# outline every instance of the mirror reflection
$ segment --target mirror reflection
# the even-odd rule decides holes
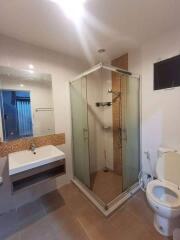
[[[8,67],[4,67],[0,66],[0,105],[1,109],[0,124],[0,133],[1,141],[8,141],[26,137],[37,136],[41,136],[45,135],[54,134],[55,130],[54,121],[53,102],[52,95],[52,82],[50,74],[43,74],[37,73],[32,70],[19,70]]]

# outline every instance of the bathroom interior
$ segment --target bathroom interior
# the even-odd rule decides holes
[[[10,1],[4,0],[0,2],[0,240],[105,240],[109,239],[136,240],[146,239],[153,240],[167,239],[180,240],[180,110],[179,106],[180,94],[180,30],[179,1],[159,0],[146,1],[114,0],[33,0],[29,1],[19,0]]]

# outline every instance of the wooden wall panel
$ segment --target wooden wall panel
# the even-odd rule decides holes
[[[114,99],[112,107],[113,129],[113,160],[114,170],[117,174],[122,175],[122,167],[123,169],[122,162],[122,144],[121,135],[122,123],[121,119],[122,115],[121,95],[118,97]],[[114,60],[113,60],[111,64],[116,67],[122,68],[126,70],[128,70],[128,54],[126,54]],[[121,75],[117,73],[113,72],[112,75],[112,90],[116,92],[121,92]]]

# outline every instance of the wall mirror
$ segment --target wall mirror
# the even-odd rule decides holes
[[[53,100],[52,93],[52,82],[50,74],[38,73],[33,70],[21,70],[15,69],[8,67],[0,66],[0,131],[0,135],[1,141],[8,141],[22,138],[27,137],[33,137],[54,134],[55,130],[54,121]]]

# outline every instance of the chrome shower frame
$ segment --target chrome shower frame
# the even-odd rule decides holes
[[[123,192],[118,196],[110,202],[106,204],[95,194],[84,184],[76,177],[74,175],[71,181],[80,189],[80,190],[105,216],[108,216],[119,207],[140,189],[138,182],[131,186],[130,188]],[[142,126],[142,122],[141,109],[142,109],[141,102],[142,97],[141,78],[139,74],[133,73],[121,68],[115,67],[114,66],[102,63],[99,63],[88,70],[79,75],[69,82],[69,86],[70,86],[72,82],[79,80],[81,78],[85,77],[94,72],[95,72],[100,69],[104,69],[121,74],[130,76],[131,77],[136,78],[139,82],[139,100],[138,98],[139,106],[139,156],[139,165],[140,169],[142,168],[141,157],[141,142],[142,136],[141,138],[142,133],[141,126]],[[74,169],[74,160],[73,162],[73,171]],[[73,144],[71,144],[72,148],[73,151]],[[72,157],[73,159],[73,155],[72,153]],[[72,128],[71,131],[72,133]]]
[[[114,72],[123,74],[131,76],[135,78],[140,79],[140,75],[130,72],[121,68],[115,67],[114,66],[102,63],[99,63],[88,70],[77,76],[71,81],[70,82],[70,83],[80,79],[81,78],[85,77],[91,73],[92,73],[100,69],[104,69],[109,70]]]

